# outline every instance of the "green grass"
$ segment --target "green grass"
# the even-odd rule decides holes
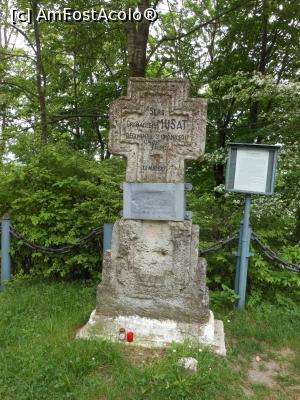
[[[41,282],[28,279],[11,283],[6,291],[0,294],[0,400],[62,400],[66,399],[87,400],[154,400],[158,399],[165,400],[206,400],[246,399],[242,388],[246,383],[246,374],[251,356],[274,349],[288,347],[292,349],[298,354],[291,364],[291,374],[294,378],[300,375],[300,310],[291,312],[267,306],[254,311],[242,313],[230,312],[221,316],[224,321],[227,340],[228,357],[222,358],[196,347],[191,347],[188,343],[180,346],[175,345],[165,352],[155,353],[149,352],[151,360],[145,362],[144,356],[139,356],[140,349],[130,351],[120,344],[113,344],[96,340],[92,341],[74,340],[76,329],[85,323],[95,304],[95,284]],[[198,372],[190,375],[176,364],[181,356],[192,356],[198,359]],[[253,399],[263,399],[271,393],[268,389],[253,386]],[[273,399],[290,399],[283,388]],[[283,386],[285,381],[282,377]]]

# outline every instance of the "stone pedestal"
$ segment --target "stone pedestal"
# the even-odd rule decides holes
[[[206,268],[206,263],[204,259],[198,257],[198,241],[199,231],[198,226],[192,225],[191,221],[175,222],[128,220],[121,219],[114,224],[111,253],[107,253],[104,258],[102,276],[102,281],[98,288],[96,310],[98,314],[111,316],[124,315],[138,315],[142,317],[161,319],[173,319],[184,322],[207,322],[209,317],[208,300],[208,292],[205,284]]]
[[[206,260],[198,257],[199,228],[190,221],[172,222],[129,220],[121,219],[114,224],[111,252],[106,252],[103,263],[102,281],[97,290],[97,305],[87,325],[78,333],[78,337],[99,336],[113,341],[118,339],[118,330],[122,327],[135,333],[135,345],[154,347],[163,347],[168,345],[173,341],[181,343],[187,338],[199,344],[210,345],[218,353],[224,355],[225,351],[222,321],[215,321],[213,314],[209,311],[208,300],[208,290],[205,283],[206,269]]]

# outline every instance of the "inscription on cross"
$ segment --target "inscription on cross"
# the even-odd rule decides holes
[[[170,80],[143,78],[130,78],[128,86],[128,95],[115,100],[110,107],[110,122],[109,149],[112,154],[121,155],[127,158],[126,182],[158,182],[175,183],[184,182],[185,160],[197,159],[204,154],[205,141],[206,113],[207,104],[205,99],[188,98],[189,86],[188,81],[182,79]]]

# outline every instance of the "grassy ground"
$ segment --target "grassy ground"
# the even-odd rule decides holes
[[[300,336],[300,311],[288,311],[266,306],[254,311],[242,313],[228,312],[218,316],[224,320],[228,353],[226,358],[215,356],[205,349],[200,349],[189,345],[175,346],[166,351],[151,351],[98,341],[88,341],[74,340],[76,329],[86,321],[95,304],[95,284],[69,283],[44,283],[27,280],[13,283],[5,293],[0,294],[0,400],[62,400],[66,399],[89,400],[122,400],[215,399],[300,399]],[[198,372],[191,375],[177,366],[177,360],[183,356],[192,356],[198,359]]]

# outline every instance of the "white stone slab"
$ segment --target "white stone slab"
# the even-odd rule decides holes
[[[118,333],[120,328],[125,328],[125,330],[134,332],[134,345],[151,348],[168,347],[172,342],[179,343],[183,343],[186,338],[199,345],[210,346],[213,351],[220,355],[225,356],[226,352],[224,337],[224,331],[222,321],[215,320],[212,312],[210,310],[210,316],[208,322],[204,324],[196,323],[187,323],[170,320],[161,320],[135,316],[126,316],[122,315],[115,317],[110,317],[97,314],[95,309],[91,315],[89,321],[77,333],[76,338],[80,339],[103,338],[114,342],[119,340]]]

